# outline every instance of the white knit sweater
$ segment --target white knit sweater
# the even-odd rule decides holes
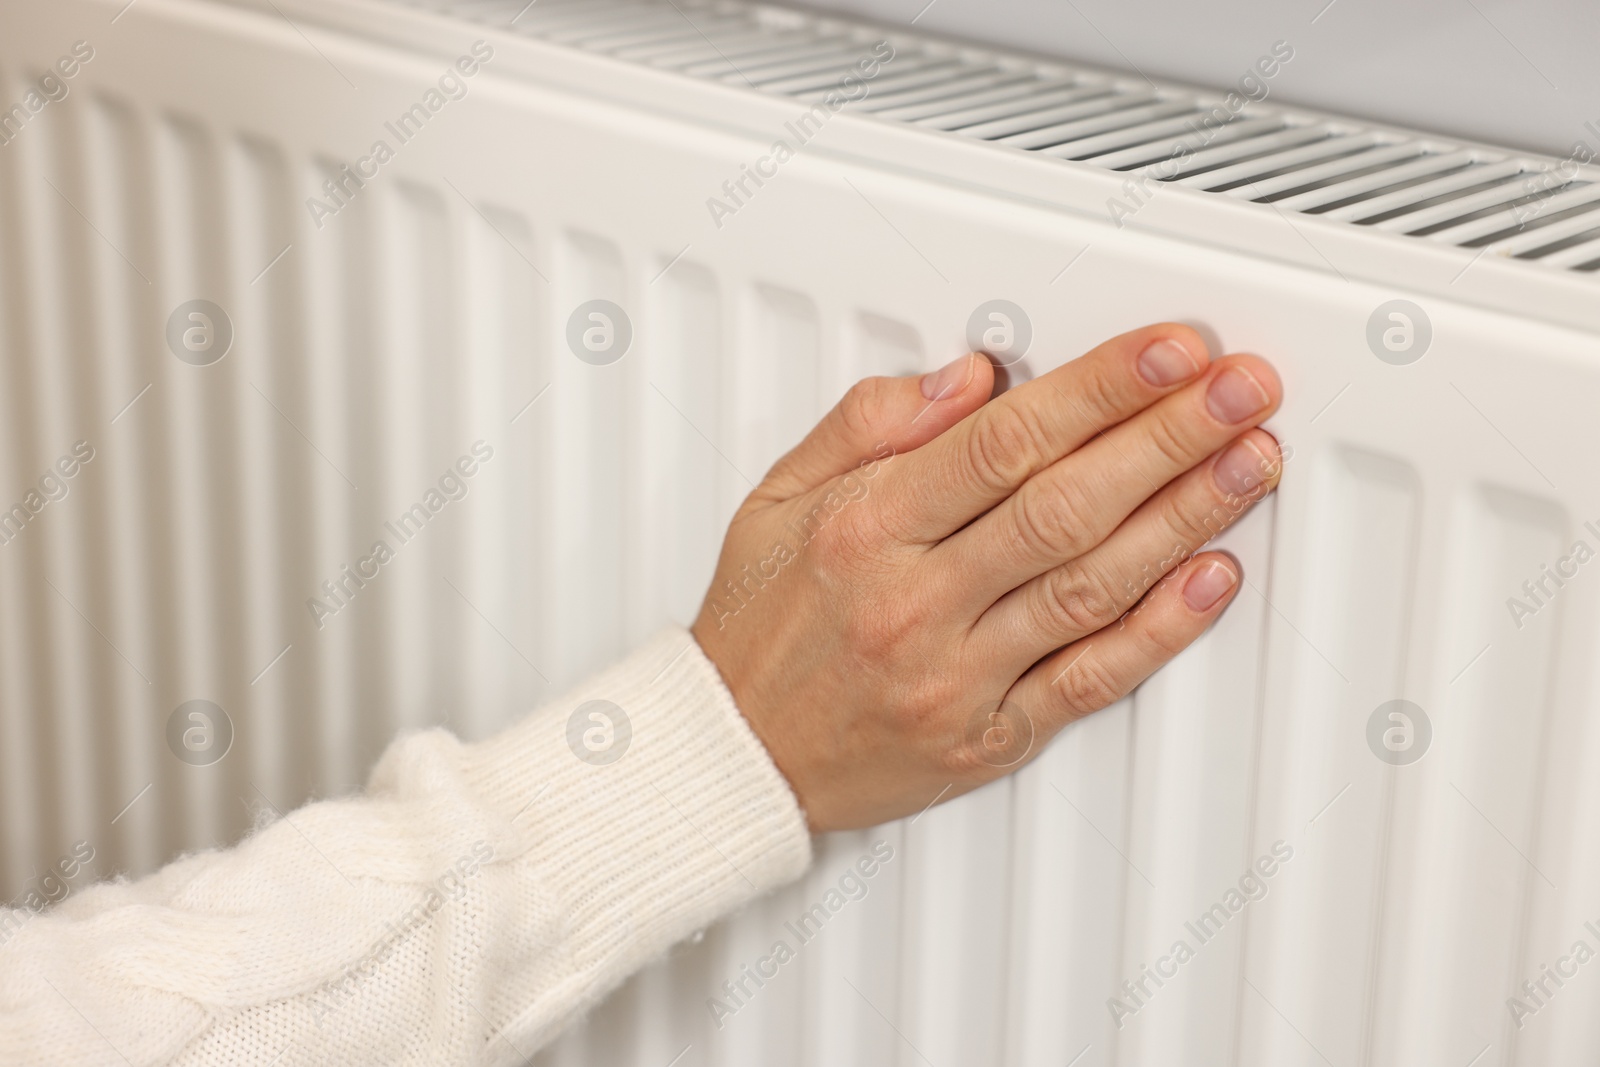
[[[0,949],[0,1064],[144,1065],[517,1065],[608,991],[675,942],[804,871],[810,861],[810,838],[792,792],[744,720],[716,671],[686,632],[677,628],[488,741],[464,745],[441,729],[403,737],[386,750],[363,795],[307,805],[229,849],[187,856],[140,882],[96,885],[42,915],[0,915],[0,930],[26,918]],[[629,716],[633,735],[620,759],[601,766],[579,759],[568,741],[568,719],[582,702],[597,698],[613,702]]]

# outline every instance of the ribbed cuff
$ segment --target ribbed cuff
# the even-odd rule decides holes
[[[574,949],[573,962],[588,980],[608,981],[594,969],[627,973],[667,947],[761,894],[798,878],[810,864],[810,837],[794,793],[742,716],[719,674],[686,630],[677,627],[662,633],[621,662],[489,741],[468,747],[462,769],[476,790],[524,831],[529,851],[521,860],[562,901],[563,940]]]

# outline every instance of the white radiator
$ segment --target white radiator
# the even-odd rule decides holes
[[[698,605],[726,521],[751,482],[858,376],[929,369],[957,355],[996,299],[1022,310],[1032,340],[1011,375],[1021,379],[1135,324],[1177,318],[1279,367],[1288,401],[1271,427],[1293,451],[1281,491],[1226,537],[1250,584],[1212,633],[1122,704],[1070,728],[1020,775],[901,824],[822,839],[813,877],[683,946],[537,1060],[562,1065],[1440,1065],[1568,1064],[1600,1057],[1600,962],[1600,906],[1600,734],[1593,715],[1599,544],[1600,184],[1588,166],[1600,128],[1574,129],[1574,157],[1550,161],[1277,106],[1274,81],[1299,41],[1265,41],[1231,98],[735,2],[486,0],[408,6],[371,0],[59,0],[0,13],[0,488],[0,630],[0,893],[31,902],[241,835],[259,817],[353,786],[396,729],[438,723],[480,737]],[[803,944],[790,927],[878,843],[893,856]],[[748,976],[782,939],[796,954],[759,987]]]

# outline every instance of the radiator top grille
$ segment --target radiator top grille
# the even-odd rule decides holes
[[[1122,205],[1131,215],[1155,183],[1176,185],[1294,212],[1568,271],[1600,273],[1600,192],[1585,145],[1564,161],[1449,141],[1252,101],[1261,77],[1243,91],[1209,93],[893,31],[893,57],[847,109],[888,121],[980,140],[1056,159],[1131,174]],[[398,0],[407,4],[661,70],[808,102],[820,101],[886,37],[880,28],[761,5],[712,0]],[[1270,70],[1279,56],[1262,56]]]

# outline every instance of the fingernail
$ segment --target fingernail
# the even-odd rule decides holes
[[[1160,339],[1145,348],[1138,358],[1138,369],[1140,374],[1148,383],[1160,387],[1168,386],[1192,378],[1200,370],[1200,363],[1181,345],[1169,339]]]
[[[1234,587],[1238,579],[1236,572],[1228,564],[1213,560],[1193,574],[1184,587],[1183,598],[1192,611],[1202,613],[1212,608]]]
[[[1213,478],[1215,483],[1225,494],[1237,496],[1249,495],[1268,481],[1269,477],[1276,474],[1277,462],[1267,457],[1250,439],[1246,438],[1234,444],[1219,457],[1213,468]]]
[[[962,390],[970,379],[972,372],[972,355],[968,354],[960,357],[936,371],[924,375],[920,381],[921,392],[926,400],[935,401],[957,394]]]
[[[1270,396],[1255,377],[1241,368],[1234,366],[1227,369],[1214,379],[1207,391],[1207,405],[1212,415],[1222,422],[1230,424],[1242,422],[1267,407],[1270,401]]]

